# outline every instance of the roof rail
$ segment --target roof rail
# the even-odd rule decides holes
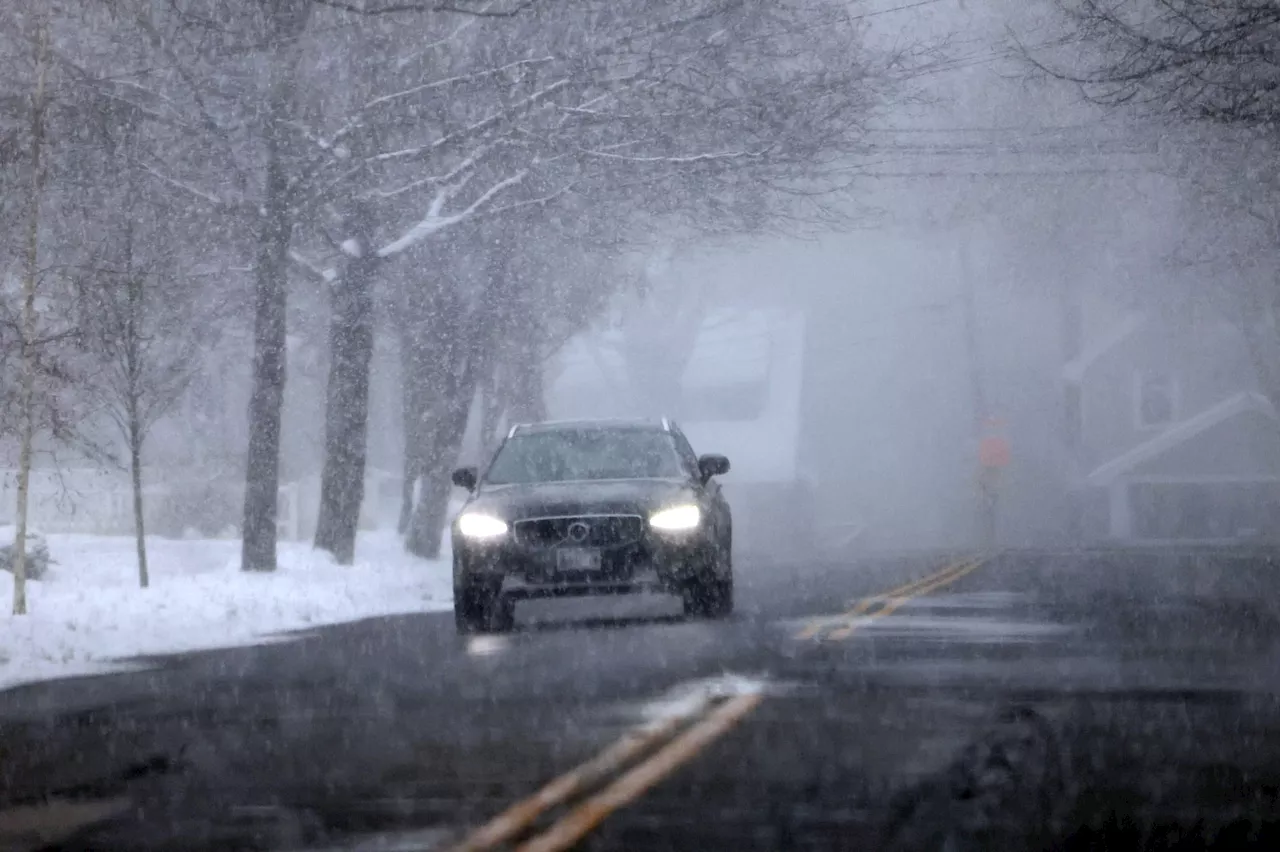
[[[516,433],[520,426],[525,424],[516,423],[512,425],[507,435],[507,439],[514,437]]]
[[[666,417],[662,417],[661,420],[662,427],[665,432],[672,432],[670,420]]]

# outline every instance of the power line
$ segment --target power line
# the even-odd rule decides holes
[[[874,133],[991,133],[1018,132],[1032,135],[1094,128],[1108,125],[1105,120],[1065,125],[1044,125],[1032,127],[1023,127],[1012,125],[929,127],[874,127],[868,128],[863,132]]]
[[[941,2],[945,2],[945,0],[917,0],[917,2],[910,3],[885,9],[872,11],[856,15],[850,16],[850,20],[857,20],[919,8],[934,5]]]
[[[1113,168],[1010,171],[964,171],[948,170],[890,172],[886,171],[867,171],[863,173],[866,177],[883,178],[1029,178],[1052,177],[1095,176],[1123,174],[1149,174],[1151,170],[1133,167],[1117,167]]]

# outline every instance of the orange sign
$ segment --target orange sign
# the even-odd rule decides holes
[[[985,468],[1004,468],[1010,463],[1010,450],[1008,442],[1003,436],[990,435],[982,438],[979,447],[979,457],[980,465]]]

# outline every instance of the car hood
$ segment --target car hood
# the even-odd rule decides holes
[[[695,493],[686,481],[662,479],[585,481],[515,485],[485,486],[468,505],[467,509],[491,512],[508,520],[518,520],[522,518],[594,514],[631,513],[644,515],[666,506],[695,499]]]

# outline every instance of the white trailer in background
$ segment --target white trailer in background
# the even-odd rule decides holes
[[[637,389],[631,375],[644,365],[627,364],[618,329],[579,335],[564,348],[548,382],[548,411],[552,418],[657,416],[670,415],[680,424],[698,452],[714,452],[728,455],[733,468],[721,481],[735,513],[735,541],[739,552],[780,554],[848,546],[859,531],[853,518],[836,523],[815,522],[815,477],[800,466],[801,421],[806,323],[801,309],[745,308],[708,312],[699,329],[678,387],[664,388],[663,399],[655,403]],[[650,405],[660,405],[661,411],[643,410]]]

